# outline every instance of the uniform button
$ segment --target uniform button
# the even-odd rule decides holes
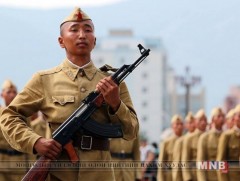
[[[85,74],[83,70],[80,70],[79,74],[82,78]]]
[[[86,89],[82,87],[80,90],[81,92],[85,92],[86,90]]]

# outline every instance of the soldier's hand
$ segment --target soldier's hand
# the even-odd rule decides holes
[[[99,82],[96,86],[97,91],[99,91],[103,96],[105,102],[111,107],[114,112],[119,108],[121,102],[119,93],[119,89],[118,85],[114,82],[110,76],[108,77],[106,77],[99,81]]]
[[[62,151],[62,146],[58,142],[53,139],[39,138],[41,139],[38,139],[34,145],[34,148],[37,153],[41,155],[43,155],[47,157],[52,160],[56,160],[58,156],[59,156]]]

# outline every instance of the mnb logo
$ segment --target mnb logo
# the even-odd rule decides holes
[[[197,165],[197,169],[204,170],[219,170],[223,173],[227,173],[228,171],[228,163],[224,161],[204,161],[200,162],[197,162],[196,167]]]

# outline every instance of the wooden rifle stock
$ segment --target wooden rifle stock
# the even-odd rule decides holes
[[[52,160],[49,159],[44,156],[41,156],[34,164],[27,173],[22,180],[23,181],[45,181],[48,175]]]

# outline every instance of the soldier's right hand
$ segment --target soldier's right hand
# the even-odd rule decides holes
[[[34,148],[37,153],[41,155],[43,155],[47,157],[52,160],[56,160],[58,156],[59,156],[62,151],[62,146],[58,142],[53,139],[39,138],[41,139],[38,139],[34,145]]]

